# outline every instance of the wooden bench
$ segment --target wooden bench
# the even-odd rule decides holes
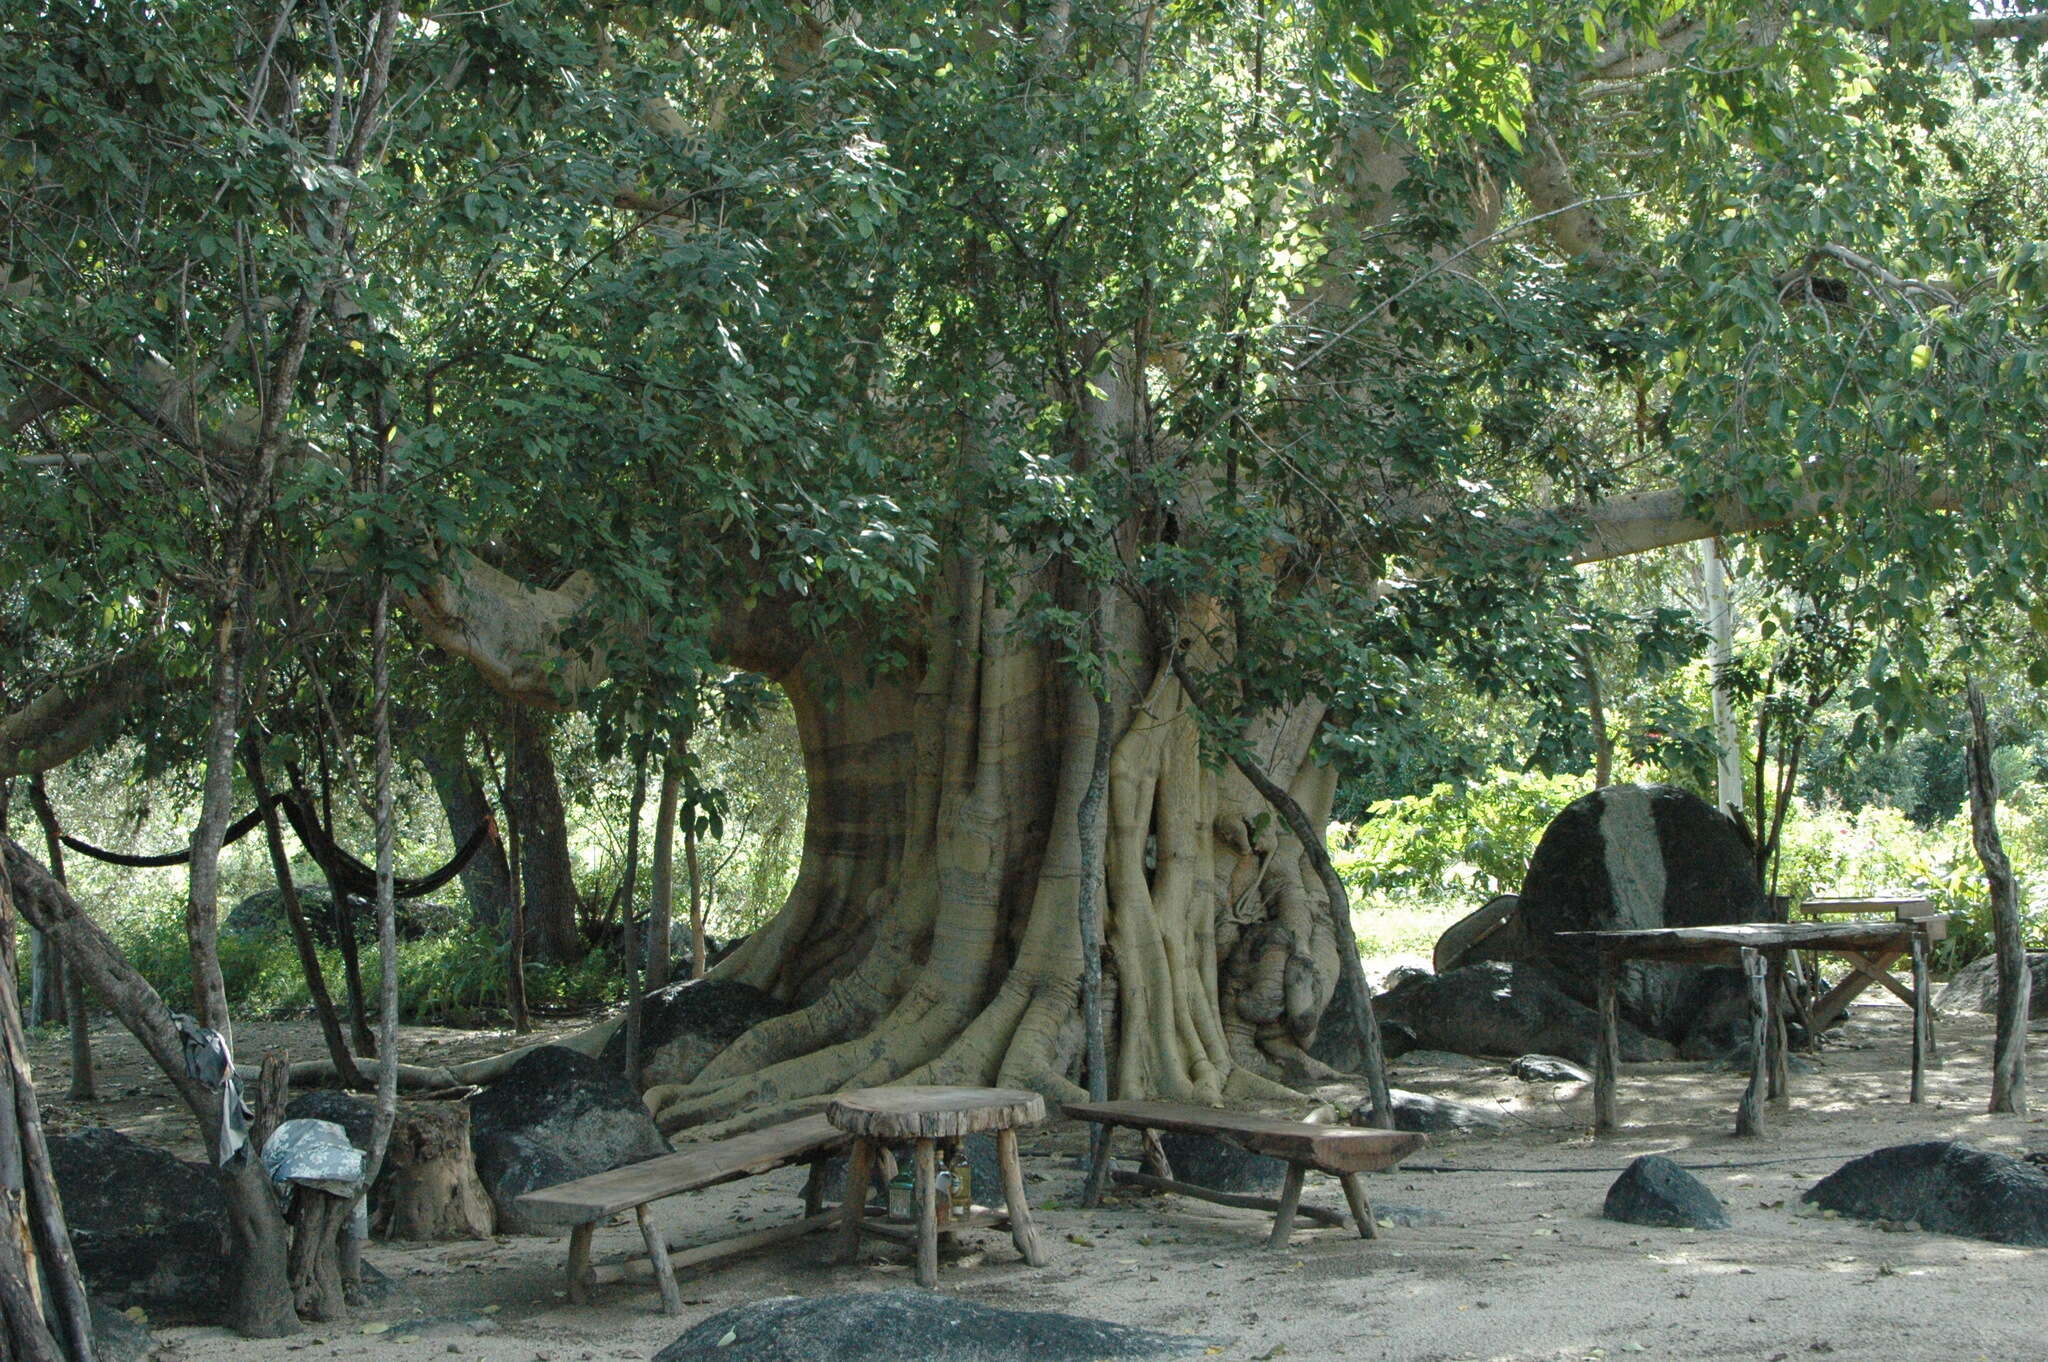
[[[1146,1158],[1154,1173],[1119,1173],[1117,1180],[1174,1192],[1225,1205],[1271,1210],[1275,1217],[1267,1247],[1285,1247],[1298,1214],[1325,1224],[1342,1225],[1342,1217],[1321,1209],[1300,1207],[1299,1199],[1306,1171],[1312,1168],[1339,1178],[1361,1238],[1376,1238],[1375,1221],[1360,1174],[1392,1167],[1427,1143],[1421,1134],[1318,1124],[1167,1102],[1066,1103],[1065,1115],[1106,1127],[1097,1141],[1083,1205],[1098,1205],[1107,1170],[1110,1131],[1121,1126],[1144,1132]],[[1251,1152],[1282,1160],[1288,1165],[1279,1199],[1223,1192],[1176,1180],[1157,1136],[1160,1131],[1207,1135],[1228,1140]]]
[[[680,1314],[683,1305],[675,1271],[828,1228],[838,1222],[838,1212],[826,1212],[821,1205],[825,1160],[845,1150],[851,1139],[820,1114],[705,1144],[521,1195],[519,1207],[536,1217],[572,1224],[567,1270],[570,1301],[586,1304],[591,1287],[650,1272],[661,1290],[665,1314]],[[809,1164],[803,1218],[686,1250],[671,1252],[663,1234],[653,1223],[647,1207],[657,1200],[798,1164]],[[645,1270],[637,1257],[627,1262],[592,1266],[589,1256],[596,1225],[629,1208],[634,1211],[647,1251]]]

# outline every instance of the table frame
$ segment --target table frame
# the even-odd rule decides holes
[[[1753,1057],[1750,1080],[1738,1109],[1735,1133],[1746,1137],[1765,1134],[1764,1103],[1790,1104],[1784,1005],[1789,951],[1825,952],[1846,955],[1861,968],[1865,961],[1911,953],[1913,964],[1913,1032],[1909,1102],[1920,1103],[1932,1040],[1927,968],[1930,917],[1894,921],[1761,923],[1700,927],[1557,933],[1558,937],[1591,943],[1598,955],[1597,1002],[1601,1031],[1594,1076],[1595,1134],[1606,1135],[1617,1129],[1616,1092],[1620,1062],[1618,991],[1621,968],[1628,960],[1741,965],[1747,978],[1752,1021]]]

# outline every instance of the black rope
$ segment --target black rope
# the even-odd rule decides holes
[[[376,891],[375,869],[342,849],[310,810],[288,794],[272,795],[271,802],[280,806],[306,851],[344,894],[365,899],[373,898]],[[413,899],[430,895],[460,874],[493,833],[488,819],[477,827],[449,862],[422,877],[394,879],[394,898]],[[133,868],[156,868],[187,864],[192,849],[159,855],[143,856],[112,852],[65,834],[63,844],[84,855],[111,864]],[[222,845],[234,843],[262,822],[262,805],[228,827]]]

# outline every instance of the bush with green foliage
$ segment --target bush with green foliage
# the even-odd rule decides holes
[[[1359,823],[1331,828],[1331,844],[1335,866],[1349,887],[1365,895],[1428,897],[1455,891],[1485,896],[1518,888],[1536,842],[1557,811],[1592,788],[1589,776],[1497,770],[1480,780],[1462,784],[1440,783],[1424,794],[1374,802]]]

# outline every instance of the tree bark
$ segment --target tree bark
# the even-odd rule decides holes
[[[1593,779],[1594,789],[1605,788],[1612,780],[1613,743],[1608,727],[1597,660],[1589,644],[1579,640],[1570,646],[1586,686],[1589,733],[1595,761]]]
[[[12,839],[0,839],[0,853],[16,905],[31,924],[51,935],[77,977],[83,978],[150,1054],[194,1116],[217,1163],[218,1095],[186,1074],[182,1047],[168,1007],[146,980],[130,966],[113,942],[79,907],[62,885]],[[287,1235],[260,1161],[244,1157],[218,1175],[227,1212],[235,1279],[228,1308],[230,1326],[249,1337],[278,1337],[298,1331],[286,1269]]]
[[[708,942],[699,845],[696,801],[691,799],[684,822],[685,865],[688,889],[691,939],[691,975],[693,980],[705,978],[708,968]]]
[[[518,819],[521,848],[520,874],[525,924],[525,949],[528,957],[560,963],[577,959],[583,951],[576,918],[577,898],[568,846],[565,809],[544,723],[537,717],[515,706],[508,713],[506,800]]]
[[[621,937],[628,998],[624,1031],[622,1073],[628,1083],[637,1083],[643,998],[641,962],[636,934],[636,905],[640,825],[645,797],[647,756],[644,749],[634,755],[634,782],[630,799],[626,857],[627,861],[622,892]]]
[[[1972,735],[1968,746],[1972,840],[1986,877],[1990,901],[1999,987],[1989,1112],[2026,1115],[2026,1046],[2031,980],[2020,917],[2018,888],[1996,824],[1997,783],[1992,761],[1994,751],[1982,693],[1973,678],[1965,690]]]
[[[51,955],[50,968],[62,974],[66,982],[64,1001],[70,1056],[69,1100],[80,1103],[97,1100],[90,1032],[89,999],[85,986],[63,965],[61,953],[53,950],[38,931],[34,940]],[[30,801],[44,835],[50,869],[59,882],[68,884],[61,829],[42,774],[39,770],[29,781]]]
[[[342,1035],[339,1018],[326,984],[313,935],[306,920],[283,841],[282,828],[264,776],[259,742],[252,736],[244,750],[245,770],[263,818],[269,858],[300,965],[329,1053],[344,1086],[358,1089],[364,1084]]]
[[[454,844],[461,847],[479,827],[495,823],[483,781],[465,754],[427,749],[420,754],[446,815]],[[464,868],[460,875],[474,922],[498,935],[508,930],[512,897],[511,872],[504,845],[494,833]]]
[[[663,763],[655,823],[650,903],[647,990],[659,990],[667,984],[672,965],[675,836],[686,754],[685,739],[680,733],[673,741]],[[701,955],[693,956],[693,977],[701,977]]]

